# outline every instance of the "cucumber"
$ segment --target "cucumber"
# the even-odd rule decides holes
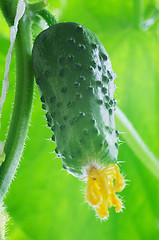
[[[61,157],[65,169],[78,177],[83,175],[83,167],[92,161],[96,161],[106,165],[117,161],[118,145],[118,131],[116,131],[114,121],[114,111],[116,102],[113,96],[115,88],[114,82],[115,74],[112,69],[110,60],[108,55],[100,41],[91,31],[80,25],[75,23],[66,22],[56,24],[41,33],[35,40],[33,51],[33,60],[34,72],[41,96],[43,107],[47,112],[46,116],[48,124],[51,128],[54,134],[53,139],[56,143],[58,153]]]
[[[115,88],[114,80],[116,76],[112,69],[111,62],[107,52],[100,41],[95,34],[83,26],[73,22],[66,22],[53,25],[38,35],[34,43],[32,55],[33,59],[33,67],[37,85],[41,96],[42,106],[47,112],[46,114],[47,122],[53,133],[52,139],[56,144],[56,152],[63,162],[63,168],[78,178],[83,179],[88,176],[91,169],[99,169],[99,171],[108,166],[116,166],[117,161],[119,132],[115,129],[114,114],[116,102],[113,96]]]

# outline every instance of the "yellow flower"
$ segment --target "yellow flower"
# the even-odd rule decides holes
[[[122,209],[123,205],[121,200],[117,197],[116,192],[120,192],[124,189],[125,185],[125,181],[123,176],[121,174],[119,168],[116,164],[109,164],[108,166],[103,169],[98,169],[95,167],[91,167],[89,171],[88,172],[88,177],[86,189],[86,199],[89,204],[94,207],[95,207],[96,211],[100,218],[105,219],[109,218],[109,212],[108,208],[112,206],[116,207],[115,208],[115,211],[118,212]]]

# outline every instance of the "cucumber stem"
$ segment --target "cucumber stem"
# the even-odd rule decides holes
[[[37,12],[37,14],[41,16],[46,22],[49,27],[57,23],[57,22],[55,18],[49,11],[45,9],[42,9]]]

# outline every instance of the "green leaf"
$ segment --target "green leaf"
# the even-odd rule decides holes
[[[147,240],[152,239],[157,240],[159,235],[159,210],[158,206],[159,198],[159,183],[150,171],[140,161],[124,139],[124,135],[128,133],[122,133],[120,138],[123,142],[119,148],[119,161],[123,161],[120,165],[121,170],[128,180],[126,188],[120,195],[123,199],[125,207],[122,213],[115,213],[114,209],[111,208],[109,221],[103,222],[96,218],[94,210],[89,207],[84,198],[84,191],[85,183],[81,182],[65,171],[61,171],[62,167],[61,160],[56,158],[53,152],[56,146],[49,140],[51,137],[51,131],[46,125],[46,121],[44,117],[45,112],[41,109],[41,105],[38,92],[36,87],[32,118],[24,153],[16,178],[12,185],[5,201],[10,216],[13,222],[9,235],[11,240],[23,239],[46,240],[52,239],[79,240],[97,239],[104,240],[128,240]],[[105,1],[73,0],[66,1],[55,2],[56,7],[60,6],[59,12],[61,17],[61,21],[75,21],[84,25],[95,33],[103,43],[110,56],[113,68],[118,77],[115,82],[117,86],[115,97],[118,101],[118,107],[123,111],[154,155],[159,158],[159,150],[158,146],[159,138],[159,71],[158,67],[159,57],[158,23],[146,32],[136,28],[136,12],[142,12],[141,9],[134,10],[138,1],[110,0]],[[11,70],[11,83],[10,88],[3,112],[2,119],[3,128],[1,133],[3,140],[7,131],[8,119],[8,113],[11,109],[11,104],[13,97],[13,92],[14,75]],[[0,37],[0,42],[3,41],[3,46],[0,44],[0,58],[3,66],[8,43],[4,38]],[[150,0],[145,1],[144,9],[149,6]],[[0,72],[1,80],[3,77],[2,72]]]

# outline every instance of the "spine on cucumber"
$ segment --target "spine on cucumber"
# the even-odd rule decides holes
[[[117,162],[118,146],[118,131],[115,129],[114,116],[116,101],[113,96],[115,88],[114,80],[116,76],[112,69],[110,59],[106,51],[96,35],[86,28],[79,24],[70,22],[56,24],[39,34],[35,41],[33,51],[33,62],[34,72],[41,96],[42,106],[47,112],[46,116],[48,124],[53,132],[52,140],[56,142],[56,150],[63,162],[63,167],[76,176],[79,177],[83,175],[83,169],[91,163],[96,162],[105,166],[109,164]]]

